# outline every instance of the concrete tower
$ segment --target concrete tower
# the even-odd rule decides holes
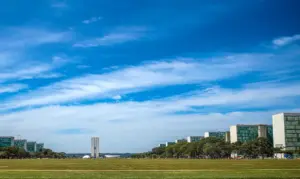
[[[99,137],[92,137],[91,140],[91,158],[99,158],[99,151],[100,153],[99,148]]]

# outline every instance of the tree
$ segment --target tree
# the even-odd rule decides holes
[[[265,138],[261,137],[262,138],[257,138],[253,143],[254,147],[253,145],[253,152],[257,153],[258,156],[262,157],[263,160],[265,157],[269,157],[273,156],[274,152],[272,144]]]

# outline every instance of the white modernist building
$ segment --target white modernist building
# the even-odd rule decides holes
[[[99,137],[92,137],[91,140],[91,157],[94,158],[99,158],[99,151],[100,153],[99,148]]]
[[[300,113],[280,113],[272,116],[273,128],[273,137],[274,147],[278,148],[282,148],[282,150],[296,150],[300,149]]]

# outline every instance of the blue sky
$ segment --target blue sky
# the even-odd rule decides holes
[[[100,0],[68,1],[45,0],[15,1],[1,1],[0,14],[0,135],[20,135],[24,138],[41,142],[45,142],[45,146],[58,151],[73,152],[89,152],[90,136],[100,136],[102,152],[144,152],[161,143],[192,135],[203,135],[205,131],[228,130],[229,126],[238,123],[271,123],[271,114],[284,111],[300,111],[300,47],[299,2],[295,0],[289,1],[254,0],[250,1],[231,0],[227,1],[207,0],[164,1],[160,0],[144,1],[139,0],[109,1]]]

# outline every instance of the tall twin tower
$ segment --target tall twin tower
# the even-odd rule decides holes
[[[99,151],[100,153],[99,148],[99,137],[92,137],[91,140],[91,158],[99,158]]]

